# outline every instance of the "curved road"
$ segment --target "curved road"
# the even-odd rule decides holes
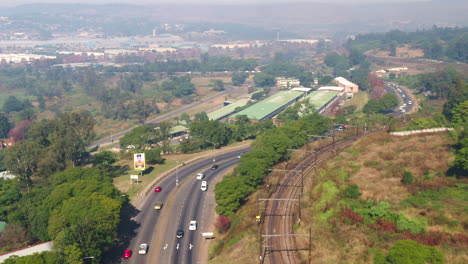
[[[152,192],[148,195],[137,216],[132,219],[140,225],[135,231],[136,235],[130,242],[128,248],[133,251],[132,257],[121,262],[132,264],[151,263],[191,263],[198,255],[200,235],[206,221],[202,216],[207,215],[204,203],[205,197],[208,193],[213,191],[214,185],[210,185],[214,178],[230,167],[238,163],[237,155],[246,152],[250,148],[244,148],[217,155],[216,162],[220,167],[216,170],[211,170],[211,166],[214,164],[212,158],[207,158],[179,167],[178,171],[169,175],[159,183],[163,190],[158,193]],[[208,191],[202,193],[200,189],[200,182],[194,178],[195,174],[202,171],[206,174],[204,180],[208,181]],[[175,233],[179,226],[185,231],[184,237],[179,242],[179,251],[177,245]],[[148,255],[138,255],[138,248],[141,243],[149,244]],[[197,231],[188,231],[189,220],[197,220]],[[155,210],[154,205],[158,200],[164,203],[162,210]],[[176,188],[177,173],[180,185]],[[190,244],[194,245],[190,251]]]

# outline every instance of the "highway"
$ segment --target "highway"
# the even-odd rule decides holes
[[[213,191],[214,187],[213,180],[231,167],[238,163],[237,155],[248,151],[247,147],[216,156],[216,163],[209,157],[184,166],[180,166],[178,170],[167,177],[158,184],[163,190],[158,193],[153,191],[149,193],[138,214],[133,220],[140,226],[135,230],[136,236],[132,238],[128,247],[134,252],[131,258],[122,260],[122,263],[136,264],[147,263],[190,263],[199,257],[201,234],[207,226],[208,222],[204,215],[211,215],[205,203],[205,197]],[[195,175],[199,172],[205,172],[204,180],[208,181],[208,191],[203,193],[200,189],[201,180],[196,180]],[[149,250],[147,255],[138,255],[138,248],[141,243],[149,243]],[[188,230],[189,220],[197,220],[197,231]],[[183,229],[185,233],[182,239],[176,239],[176,231],[179,227]],[[161,210],[154,210],[154,204],[158,201],[165,203]],[[219,164],[218,170],[210,170],[213,164]],[[176,188],[176,180],[178,174],[179,184]]]
[[[389,83],[385,83],[385,90],[390,93],[391,93],[400,98],[402,102],[399,106],[394,108],[394,113],[391,114],[392,116],[397,117],[413,111],[413,109],[416,105],[411,98],[412,96],[407,89],[401,87],[397,84]]]

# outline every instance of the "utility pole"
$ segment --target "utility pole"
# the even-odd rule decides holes
[[[176,187],[178,187],[179,181],[179,162],[177,159],[176,164],[177,162],[176,171]]]
[[[312,232],[310,227],[309,230],[309,261],[308,263],[310,264],[311,262],[311,254],[312,242],[312,238],[311,234]]]

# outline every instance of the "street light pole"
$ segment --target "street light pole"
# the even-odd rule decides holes
[[[178,168],[179,166],[179,161],[176,161],[177,164],[176,169],[176,187],[178,187],[179,181],[179,176],[178,178],[179,174]]]
[[[212,144],[213,144],[213,162],[216,162],[215,156],[215,152],[214,154],[216,144],[213,142],[208,140],[204,140],[206,141]]]

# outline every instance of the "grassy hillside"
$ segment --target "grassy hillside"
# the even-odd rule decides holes
[[[365,137],[342,152],[335,159],[330,161],[315,174],[307,175],[301,224],[294,227],[297,233],[306,233],[312,227],[312,257],[315,263],[374,263],[374,255],[386,255],[389,249],[399,240],[411,239],[427,246],[434,246],[441,250],[447,263],[468,263],[468,255],[465,250],[468,245],[466,229],[468,218],[466,213],[468,196],[468,180],[446,177],[445,173],[454,159],[450,149],[452,142],[446,134],[403,137],[394,137],[383,132]],[[212,245],[211,256],[218,254],[210,263],[256,263],[258,256],[258,242],[257,227],[254,220],[256,209],[255,199],[251,199],[232,221],[231,230]],[[402,178],[404,173],[413,175],[413,183],[403,185]],[[298,248],[307,248],[307,239],[297,239]],[[307,259],[307,251],[301,251],[303,260]]]

